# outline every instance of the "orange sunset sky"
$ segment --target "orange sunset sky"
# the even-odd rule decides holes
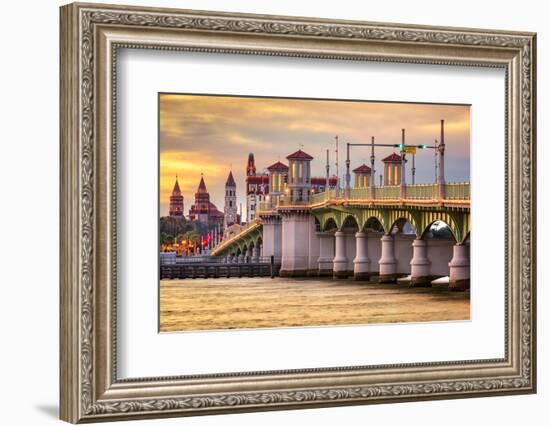
[[[228,173],[232,169],[237,185],[238,202],[242,202],[245,215],[246,204],[244,195],[246,163],[249,151],[254,153],[258,174],[278,160],[287,163],[286,156],[300,148],[312,156],[312,176],[325,176],[326,149],[330,149],[331,175],[335,173],[335,135],[340,137],[340,177],[345,171],[345,143],[368,143],[373,135],[377,143],[396,144],[401,142],[401,129],[406,128],[406,144],[433,144],[435,139],[439,139],[440,119],[445,119],[445,172],[447,182],[470,181],[470,107],[462,105],[446,105],[269,98],[197,95],[159,94],[160,122],[160,216],[168,215],[169,196],[177,175],[184,198],[185,216],[194,201],[194,196],[202,172],[212,201],[222,212],[224,203],[224,186]],[[434,182],[434,150],[419,150],[416,156],[416,183]],[[370,165],[370,148],[353,147],[351,153],[351,170],[363,163]],[[380,160],[398,149],[376,148],[376,184],[383,169]],[[411,181],[410,160],[407,164],[407,183]]]

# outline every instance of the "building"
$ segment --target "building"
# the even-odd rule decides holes
[[[237,212],[237,202],[236,187],[236,183],[233,176],[231,170],[225,184],[225,194],[224,215],[224,219],[223,223],[224,229],[234,224],[240,223],[240,217]]]
[[[184,208],[184,198],[181,192],[179,185],[177,175],[176,180],[169,201],[169,216],[183,216]]]
[[[384,167],[384,186],[395,186],[400,185],[401,181],[402,157],[396,153],[392,153],[392,154],[381,160],[383,161]]]
[[[355,188],[366,188],[370,187],[371,181],[372,172],[370,167],[364,164],[353,170],[355,177],[354,184]]]
[[[285,194],[288,190],[288,166],[284,164],[278,161],[267,168],[269,175],[269,199],[272,206],[277,205],[279,201],[281,196]]]
[[[249,153],[246,172],[246,191],[247,215],[246,220],[248,223],[252,221],[256,218],[256,212],[259,203],[265,200],[269,192],[269,175],[265,173],[260,174],[256,173],[256,167],[253,153]]]
[[[189,211],[189,219],[212,225],[221,225],[224,221],[224,213],[218,210],[214,204],[210,202],[210,195],[207,190],[203,176],[201,173],[201,179],[196,193],[195,194],[195,202],[191,207]]]
[[[267,167],[268,175],[254,173],[256,170],[254,162],[253,154],[250,154],[247,166],[247,183],[247,190],[248,194],[247,203],[247,207],[251,214],[247,218],[248,222],[252,221],[257,215],[257,203],[264,200],[268,202],[273,206],[278,204],[282,196],[286,195],[290,195],[289,180],[289,166],[279,161]],[[309,177],[308,180],[309,185],[308,194],[312,194],[326,191],[327,185],[327,181],[326,177]],[[337,184],[337,176],[330,176],[328,184],[330,188],[335,188]],[[306,156],[313,158],[302,151],[298,150]],[[297,152],[290,155],[289,157],[294,156]],[[294,160],[289,160],[290,163],[294,163]]]
[[[311,190],[311,167],[310,163],[313,157],[301,150],[299,150],[286,157],[289,162],[289,183],[288,183],[290,199],[294,202],[305,202],[309,201],[309,197]]]

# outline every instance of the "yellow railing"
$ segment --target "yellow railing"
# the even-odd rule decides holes
[[[394,200],[401,199],[401,186],[383,186],[374,188],[374,198],[371,197],[371,187],[359,188],[353,188],[349,190],[349,197],[346,197],[346,189],[340,189],[337,197],[336,190],[331,188],[328,192],[323,192],[310,195],[309,200],[296,201],[292,201],[289,195],[284,195],[278,196],[278,200],[273,199],[269,202],[264,202],[260,203],[260,211],[274,211],[278,206],[301,205],[307,204],[312,205],[321,204],[330,200],[341,199],[347,198],[351,200]],[[405,199],[410,200],[437,200],[439,197],[439,188],[438,184],[416,184],[405,186]],[[470,200],[470,184],[467,182],[459,183],[447,183],[445,186],[445,200]]]
[[[452,200],[470,200],[470,182],[462,182],[460,183],[447,183],[445,186],[445,198]]]
[[[406,199],[437,199],[438,195],[438,184],[418,184],[416,185],[411,185],[406,187]]]
[[[375,189],[375,199],[399,199],[400,197],[400,186],[382,186],[384,187],[379,187]]]
[[[243,237],[250,232],[255,229],[261,226],[262,224],[261,220],[256,219],[245,227],[232,236],[227,239],[222,241],[222,242],[212,249],[211,256],[216,255],[224,248]]]

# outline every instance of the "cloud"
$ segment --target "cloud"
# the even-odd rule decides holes
[[[184,196],[186,212],[194,200],[194,195],[202,172],[214,203],[222,210],[224,198],[224,183],[231,168],[237,183],[238,200],[245,206],[244,185],[246,163],[249,152],[254,152],[257,168],[259,172],[278,160],[286,162],[286,156],[300,148],[313,156],[312,174],[324,176],[326,149],[330,150],[331,174],[335,171],[334,137],[338,134],[340,142],[340,174],[344,171],[345,142],[356,143],[370,142],[371,136],[375,136],[377,143],[395,144],[401,142],[401,128],[406,128],[407,144],[432,144],[439,136],[440,119],[445,119],[447,176],[452,181],[469,180],[470,110],[468,106],[423,104],[290,99],[167,94],[160,94],[161,214],[167,214],[168,199],[177,173]],[[432,150],[427,150],[416,155],[417,182],[431,182],[434,175],[434,158]],[[351,151],[351,168],[369,161],[370,149],[366,147],[353,147]],[[383,171],[379,160],[392,152],[393,148],[381,148],[376,150],[376,170]]]

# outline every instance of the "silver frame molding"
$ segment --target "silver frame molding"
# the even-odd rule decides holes
[[[61,418],[72,423],[206,414],[484,396],[500,394],[534,393],[536,389],[536,212],[535,153],[536,35],[532,33],[362,22],[90,4],[73,4],[61,7],[60,133],[61,137],[60,268],[60,350]],[[506,160],[505,265],[505,357],[501,359],[394,365],[345,367],[162,378],[117,379],[116,359],[116,57],[118,48],[180,50],[234,54],[269,55],[364,61],[380,61],[504,68],[507,82],[502,94],[506,100],[506,141],[503,145]]]

